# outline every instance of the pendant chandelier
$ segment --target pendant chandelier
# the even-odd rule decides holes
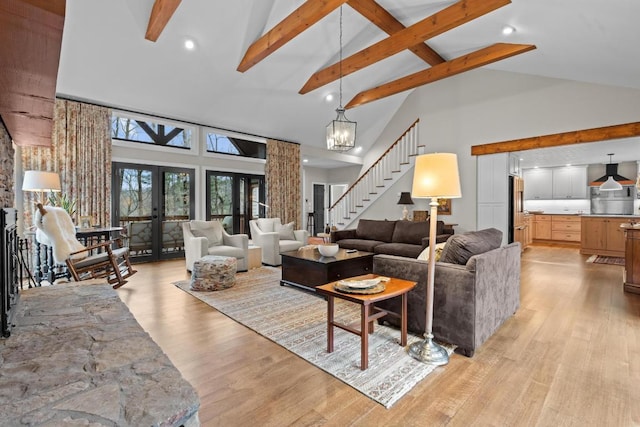
[[[340,39],[339,94],[339,106],[336,110],[337,118],[327,125],[326,131],[327,149],[334,151],[347,151],[355,147],[356,128],[357,123],[347,119],[345,115],[345,110],[342,105],[342,21],[342,6],[340,6]]]

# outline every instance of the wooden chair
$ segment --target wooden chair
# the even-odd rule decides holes
[[[66,264],[70,275],[77,281],[98,278],[104,278],[116,289],[128,282],[125,279],[136,273],[129,262],[129,247],[121,247],[120,239],[106,241],[87,247],[81,244],[75,237],[75,227],[68,213],[61,208],[47,206],[46,208],[38,202],[36,214],[36,225],[38,229],[36,236],[39,242],[52,247],[54,262],[58,264]],[[117,244],[117,248],[112,247]]]

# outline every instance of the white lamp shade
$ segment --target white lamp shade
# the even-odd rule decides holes
[[[42,171],[26,171],[24,177],[22,188],[23,191],[38,191],[42,192],[47,191],[55,191],[53,192],[61,191],[61,185],[58,173]]]
[[[623,189],[622,185],[618,182],[614,180],[612,176],[609,176],[606,181],[602,184],[600,185],[599,189],[602,191],[612,191],[619,190]]]
[[[461,198],[461,193],[457,159],[457,155],[452,153],[433,153],[417,156],[414,169],[414,178],[411,196],[418,198]]]

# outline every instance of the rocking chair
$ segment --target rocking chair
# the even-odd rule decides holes
[[[35,217],[37,230],[36,237],[39,242],[52,247],[53,257],[55,264],[66,264],[70,275],[77,281],[98,278],[104,278],[116,289],[128,282],[124,280],[135,273],[129,261],[129,247],[112,248],[115,243],[121,245],[120,239],[107,241],[86,247],[75,238],[75,227],[68,213],[62,208],[47,206],[38,203]]]

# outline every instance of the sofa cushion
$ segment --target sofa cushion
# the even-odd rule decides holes
[[[470,258],[474,255],[481,254],[500,247],[502,240],[502,232],[494,228],[491,228],[482,230],[455,235],[452,236],[448,239],[441,255],[440,262],[444,262],[462,265],[465,265]]]
[[[419,255],[422,250],[422,246],[405,243],[383,243],[378,245],[374,248],[373,252],[377,254],[383,254],[400,256],[402,257],[415,258]]]
[[[295,239],[294,230],[294,222],[289,222],[291,223],[283,224],[276,224],[275,227],[274,231],[277,231],[279,234],[279,239],[282,240],[297,240]]]
[[[380,241],[363,239],[342,239],[337,242],[340,248],[349,249],[355,249],[361,251],[369,252],[373,253],[376,246],[385,243]]]
[[[437,243],[435,246],[435,260],[438,261],[440,260],[442,252],[446,243],[447,242],[443,243]],[[417,259],[427,261],[429,260],[429,247],[427,247],[418,255]]]
[[[356,231],[357,239],[363,239],[374,240],[384,242],[392,242],[392,238],[395,226],[397,221],[374,220],[360,219]]]
[[[415,222],[402,220],[396,221],[396,224],[393,233],[391,242],[396,243],[406,243],[418,245],[422,245],[422,238],[429,236],[429,222]]]
[[[208,246],[214,246],[222,244],[223,240],[223,229],[221,223],[217,221],[207,221],[192,220],[190,223],[191,233],[196,237],[203,237],[207,238],[208,242]]]

